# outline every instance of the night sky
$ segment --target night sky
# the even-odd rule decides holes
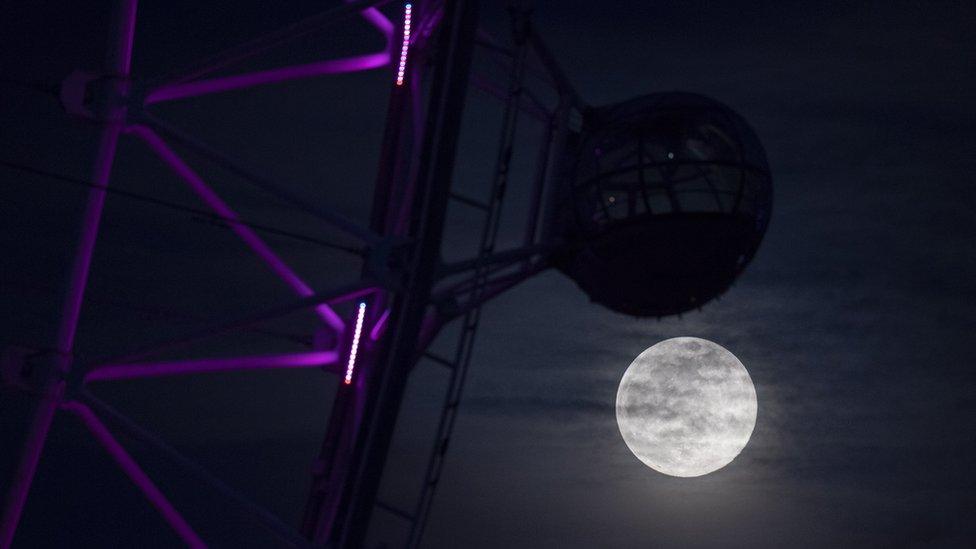
[[[461,411],[425,540],[427,547],[642,547],[785,546],[954,547],[976,543],[976,360],[976,180],[975,8],[965,2],[534,2],[533,22],[587,103],[600,106],[658,90],[702,92],[727,104],[748,119],[765,146],[776,187],[772,221],[757,255],[738,282],[719,300],[679,318],[635,319],[599,308],[558,272],[545,272],[497,299],[485,309]],[[110,195],[78,338],[77,361],[87,363],[292,298],[226,229],[198,217]],[[337,379],[313,370],[213,375],[98,385],[95,392],[297,527],[307,494],[310,464],[321,442]],[[327,203],[361,220],[369,210],[391,73],[375,71],[164,104],[156,113],[283,181],[308,201]],[[721,344],[740,358],[754,381],[760,409],[751,442],[729,466],[701,478],[669,478],[646,467],[629,452],[616,427],[614,401],[619,380],[634,357],[654,343],[675,336],[703,337]],[[54,84],[75,68],[96,68],[104,50],[110,4],[51,2],[7,7],[0,28],[0,160],[85,179],[98,128],[65,115],[54,97],[12,85],[8,79]],[[15,543],[27,547],[179,545],[176,538],[71,416],[58,417]],[[85,188],[0,166],[0,344],[40,348],[51,346]],[[270,11],[268,2],[211,3],[182,1],[141,5],[133,65],[137,77],[163,76],[198,58],[317,12],[320,2]],[[419,485],[447,375],[428,363],[414,373],[384,480],[383,498],[407,506]],[[268,546],[274,539],[135,442],[122,439],[196,528],[216,546]],[[335,231],[188,154],[187,158],[245,218],[342,243]],[[459,144],[457,186],[476,194],[491,173],[500,122],[500,105],[473,89]],[[128,139],[121,147],[111,185],[194,207],[202,205],[141,143]],[[358,22],[308,39],[239,66],[242,71],[377,49],[383,40]],[[267,240],[319,289],[358,276],[359,261],[339,251],[282,236]],[[0,486],[7,487],[31,401],[6,389],[0,393]],[[526,196],[538,127],[523,125],[502,242],[514,243],[522,228],[518,204]],[[170,354],[175,357],[285,352],[297,345],[286,338],[236,334]],[[476,235],[469,212],[451,210],[444,256],[459,257]],[[484,26],[504,38],[507,24],[501,3],[485,2]],[[267,326],[277,334],[301,334],[311,317],[296,315]],[[403,534],[397,521],[377,511],[375,541]]]

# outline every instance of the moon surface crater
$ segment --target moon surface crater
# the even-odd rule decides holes
[[[664,474],[680,477],[696,477],[718,470],[730,463],[743,449],[749,440],[755,425],[758,409],[755,389],[746,368],[733,354],[718,344],[701,338],[679,337],[660,342],[641,353],[626,370],[618,388],[616,403],[616,415],[619,429],[627,445],[637,458],[650,467]]]

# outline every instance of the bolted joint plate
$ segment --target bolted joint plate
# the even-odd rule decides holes
[[[125,112],[130,117],[141,112],[144,94],[141,86],[125,77],[111,74],[99,74],[75,68],[62,82],[59,93],[59,98],[62,106],[69,115],[100,122],[107,122]],[[120,105],[126,109],[119,109]]]
[[[64,377],[57,369],[58,360],[50,360],[52,351],[41,350],[27,347],[12,345],[4,348],[0,354],[0,387],[41,395],[49,385],[51,377]]]
[[[364,267],[365,275],[386,288],[395,291],[402,288],[406,285],[410,265],[410,261],[415,245],[412,241],[396,237],[388,237],[367,250]]]

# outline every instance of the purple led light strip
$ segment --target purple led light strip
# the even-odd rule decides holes
[[[361,336],[366,308],[366,302],[360,302],[358,309],[358,313],[347,365],[344,379],[344,383],[348,385],[351,384]]]
[[[412,4],[408,3],[405,5],[402,42],[398,67],[396,86],[403,86],[410,42],[412,11]]]

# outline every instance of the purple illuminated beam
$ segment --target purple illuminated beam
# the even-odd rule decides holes
[[[237,215],[159,136],[148,127],[140,125],[128,126],[127,131],[141,138],[176,174],[180,176],[205,203],[219,215],[235,222],[228,222],[228,227],[240,238],[262,259],[267,263],[274,273],[284,280],[299,295],[303,297],[313,296],[314,292],[284,261],[280,259],[256,233],[240,221]],[[327,303],[318,304],[315,309],[330,327],[341,333],[344,329],[344,322]]]
[[[264,369],[310,368],[338,363],[338,354],[333,351],[314,352],[280,355],[198,359],[174,361],[110,364],[99,367],[87,373],[84,379],[88,382],[207,373]]]
[[[346,285],[257,312],[231,321],[207,327],[172,339],[156,342],[135,351],[94,361],[94,369],[105,365],[143,361],[146,357],[164,350],[172,350],[213,337],[253,327],[273,319],[302,310],[321,303],[336,304],[348,300],[360,298],[378,291],[373,281],[361,280],[354,283]]]
[[[386,51],[376,53],[311,63],[225,77],[169,85],[154,90],[147,95],[145,103],[150,104],[247,88],[298,79],[325,75],[349,73],[368,70],[388,65],[390,61],[390,53]]]
[[[371,330],[369,335],[371,340],[375,341],[379,340],[382,335],[385,331],[387,321],[390,313],[390,309],[386,309],[381,315]]]
[[[17,467],[8,486],[0,520],[0,547],[6,548],[11,545],[52,423],[66,386],[60,376],[67,373],[70,368],[74,341],[105,200],[105,188],[108,184],[126,111],[123,101],[112,101],[105,120],[91,178],[97,184],[89,190],[71,273],[63,303],[57,337],[51,357],[52,364],[51,373],[45,381],[41,399],[37,405]],[[110,93],[117,98],[127,96],[129,88],[128,78],[131,63],[137,8],[137,0],[124,0],[117,3],[114,21],[115,31],[111,39],[105,65],[107,74],[118,75],[110,80]]]
[[[114,437],[88,406],[77,402],[70,401],[62,404],[61,408],[77,416],[96,439],[116,462],[119,466],[187,546],[195,548],[203,548],[207,546],[147,475]]]
[[[370,7],[361,12],[362,17],[368,21],[372,25],[383,34],[388,43],[392,40],[394,31],[394,25],[384,14],[374,7]],[[350,0],[346,0],[347,4]]]
[[[175,82],[150,91],[146,97],[145,104],[150,104],[276,83],[297,79],[370,70],[388,65],[391,61],[392,40],[394,28],[392,23],[377,9],[371,7],[361,12],[362,16],[383,34],[385,41],[383,49],[375,53],[285,67],[231,76],[200,80]]]

